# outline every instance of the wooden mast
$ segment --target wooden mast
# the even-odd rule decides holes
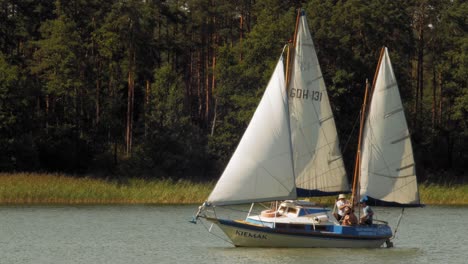
[[[366,107],[367,105],[368,88],[369,86],[367,78],[366,81],[365,92],[363,104],[361,109],[360,126],[359,131],[358,144],[354,171],[352,192],[351,203],[354,208],[355,200],[359,199],[358,194],[359,196],[358,191],[357,189],[360,176],[360,164],[362,133],[364,125]]]
[[[360,175],[361,153],[362,135],[363,131],[367,108],[367,104],[368,100],[369,86],[367,78],[366,81],[366,85],[364,99],[361,111],[360,126],[359,130],[358,143],[353,179],[352,194],[351,203],[354,208],[355,201],[359,200],[359,193],[358,189],[360,181]],[[377,79],[380,67],[383,56],[384,55],[385,47],[382,47],[380,54],[379,59],[371,88],[371,93],[370,98],[372,94],[375,87],[376,79]]]
[[[373,82],[371,88],[371,96],[372,96],[374,88],[375,88],[376,80],[378,76],[379,71],[381,64],[383,56],[385,52],[386,47],[384,45],[381,49],[378,63],[374,76]],[[373,98],[369,98],[369,102],[371,99]]]
[[[293,39],[293,50],[291,51],[290,45],[288,45],[288,49],[286,61],[286,90],[288,90],[290,86],[291,72],[291,67],[294,54],[294,52],[297,42],[297,34],[300,18],[302,11],[301,9],[298,9],[294,34]]]

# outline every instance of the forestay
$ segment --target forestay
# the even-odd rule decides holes
[[[410,137],[397,83],[388,53],[387,48],[385,48],[372,95],[364,130],[361,163],[361,196],[365,195],[378,200],[386,202],[397,203],[402,205],[409,204],[420,205],[419,197],[417,187],[414,159]]]
[[[289,199],[295,199],[296,197],[289,125],[288,105],[285,86],[283,59],[279,59],[277,65],[261,100],[235,152],[231,158],[226,168],[207,201],[211,204],[218,205],[238,204],[265,201]]]
[[[305,15],[302,13],[299,20],[290,86],[288,91],[289,95],[292,140],[294,156],[294,162],[296,177],[296,184],[299,196],[331,195],[336,193],[349,191],[347,178],[341,153],[334,119],[318,60]]]

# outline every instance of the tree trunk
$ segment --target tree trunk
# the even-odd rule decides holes
[[[438,123],[439,125],[442,124],[442,114],[443,102],[444,96],[443,98],[442,81],[442,74],[440,71],[438,75],[439,93],[439,97],[438,116]]]
[[[99,124],[100,120],[100,92],[101,88],[100,71],[100,66],[98,65],[96,80],[96,117],[96,125]]]
[[[243,59],[242,40],[243,42],[243,31],[244,25],[243,14],[241,14],[240,17],[240,34],[239,38],[240,54],[240,61],[244,60]]]
[[[48,134],[49,120],[50,101],[50,96],[47,94],[46,93],[45,100],[46,109],[45,114],[45,122],[46,134]]]
[[[210,118],[210,113],[211,107],[210,102],[211,98],[210,79],[210,74],[208,70],[210,68],[209,61],[209,52],[205,61],[205,70],[206,68],[205,75],[205,114],[204,119],[207,125],[208,125]]]
[[[413,77],[415,77],[416,81],[415,86],[414,84],[415,93],[413,111],[414,111],[413,122],[413,126],[416,130],[418,122],[418,116],[419,110],[418,112],[419,98],[419,62],[416,62],[416,72],[414,72],[414,68],[413,69]],[[414,63],[413,66],[414,67]]]
[[[149,110],[150,103],[149,105],[150,93],[150,81],[146,79],[145,99],[145,103],[144,107],[146,115],[145,114],[144,134],[145,138],[147,137],[147,133],[148,125],[147,121],[150,109]]]
[[[212,79],[212,93],[214,93],[216,81],[215,74],[216,60],[216,56],[217,55],[213,54],[213,64],[212,66],[213,70]],[[217,113],[216,106],[216,98],[215,100],[213,110],[214,112],[214,116],[212,122],[211,135],[215,134],[214,133],[216,122]]]
[[[198,117],[201,121],[202,118],[203,102],[204,101],[202,95],[202,58],[201,51],[198,52],[197,71],[197,87],[198,107]]]
[[[419,102],[418,109],[418,113],[421,114],[422,112],[423,91],[424,85],[424,34],[423,25],[421,25],[420,36],[418,54],[418,81],[419,97],[418,104]],[[418,119],[418,126],[416,127],[420,128],[420,119]]]
[[[190,53],[190,57],[188,73],[187,72],[185,78],[186,90],[185,101],[187,108],[190,112],[190,116],[193,116],[193,114],[191,110],[192,102],[192,85],[194,70],[193,64],[194,54],[191,50]]]
[[[436,107],[436,92],[437,88],[436,73],[436,68],[434,63],[433,68],[433,80],[432,99],[432,131],[433,137],[435,136],[436,118],[436,112],[437,114]]]
[[[96,71],[96,92],[95,97],[96,95],[95,102],[95,113],[96,125],[99,124],[100,120],[100,100],[101,80],[101,62],[97,55],[95,51],[96,47],[95,41],[93,36],[92,41],[92,54]],[[92,22],[94,30],[95,31],[97,30],[96,26],[95,17],[92,17]]]
[[[133,58],[129,61],[131,61],[128,74],[128,94],[127,111],[127,115],[126,138],[126,153],[127,157],[131,156],[132,146],[132,140],[133,116],[134,94],[134,65],[135,55],[134,51],[131,51],[132,56]]]
[[[426,2],[422,1],[419,6],[415,11],[415,26],[418,33],[417,52],[417,56],[416,89],[415,106],[414,104],[415,111],[415,115],[414,126],[416,131],[419,131],[420,127],[420,117],[422,110],[423,93],[424,79],[424,44],[424,29],[426,25],[425,19],[426,11]]]

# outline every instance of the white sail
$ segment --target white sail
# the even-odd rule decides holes
[[[236,150],[226,168],[207,201],[214,205],[238,204],[256,202],[287,199],[296,199],[296,194],[293,170],[289,124],[288,103],[285,88],[284,69],[282,59],[280,59],[271,78],[263,96]]]
[[[365,195],[376,199],[388,202],[393,202],[401,204],[419,204],[419,199],[413,154],[410,136],[396,80],[388,53],[387,48],[385,48],[372,95],[364,130],[361,161],[361,196]]]
[[[296,187],[300,190],[299,195],[305,195],[312,196],[320,194],[330,194],[349,190],[347,178],[341,153],[334,119],[318,60],[305,15],[302,13],[298,27],[294,60],[289,91],[289,99],[291,123],[291,129],[296,179]]]

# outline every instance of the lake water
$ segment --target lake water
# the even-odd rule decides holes
[[[423,208],[406,209],[394,242],[395,248],[367,249],[282,249],[236,248],[207,232],[202,224],[195,225],[188,222],[197,206],[19,206],[2,206],[0,210],[0,264],[47,263],[94,263],[98,264],[109,263],[115,264],[166,263],[330,263],[378,263],[468,263],[468,216],[468,207],[448,207],[430,206]],[[374,208],[377,218],[388,220],[391,226],[395,226],[400,214],[400,209]]]

